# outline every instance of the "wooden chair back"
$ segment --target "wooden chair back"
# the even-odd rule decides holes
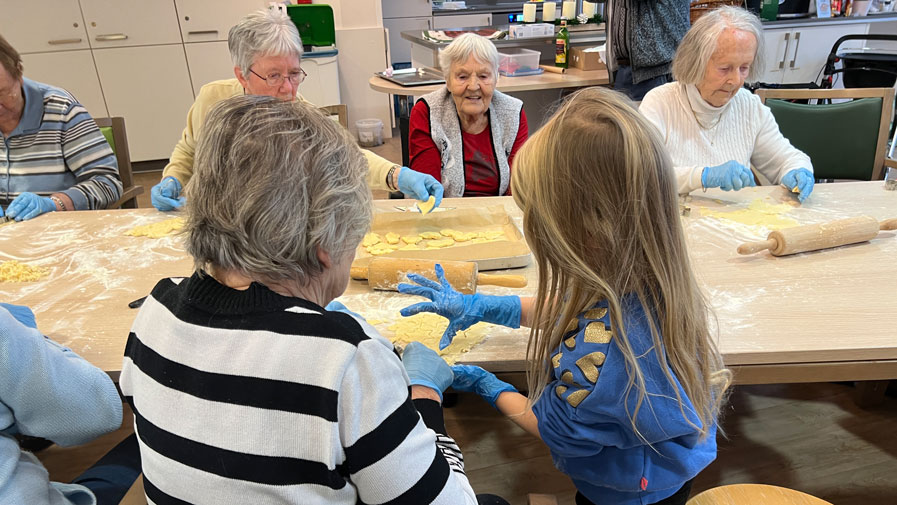
[[[334,105],[319,107],[319,110],[323,111],[326,115],[331,116],[338,116],[335,118],[343,127],[348,129],[348,110],[347,105],[343,104],[337,104],[339,105]]]
[[[686,505],[818,505],[832,505],[831,503],[804,493],[794,490],[770,485],[756,484],[733,484],[707,490],[689,499]]]
[[[124,117],[109,117],[107,118],[95,118],[96,123],[109,141],[118,162],[119,174],[123,187],[121,197],[111,208],[137,208],[137,196],[144,192],[144,187],[133,184],[132,171]],[[107,132],[111,131],[111,137]]]

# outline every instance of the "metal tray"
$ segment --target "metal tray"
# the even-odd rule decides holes
[[[445,82],[443,75],[429,68],[409,68],[394,71],[391,76],[381,72],[374,74],[387,80],[405,87],[428,85],[435,84],[441,84]]]

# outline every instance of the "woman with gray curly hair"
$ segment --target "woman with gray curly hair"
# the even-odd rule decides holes
[[[444,185],[446,197],[510,195],[510,172],[514,155],[528,137],[528,128],[522,101],[497,91],[499,56],[494,44],[484,37],[468,32],[457,38],[440,52],[440,64],[446,80],[446,87],[422,96],[412,109],[409,121],[409,152],[411,169],[431,176]]]
[[[144,303],[129,336],[119,385],[133,408],[141,452],[146,495],[154,503],[294,503],[309,504],[406,503],[473,504],[478,502],[466,478],[458,446],[445,433],[440,405],[442,392],[453,380],[452,370],[436,353],[419,344],[408,346],[400,362],[391,344],[359,316],[331,301],[346,289],[355,249],[368,228],[372,212],[365,159],[344,129],[307,104],[249,95],[227,99],[212,109],[198,145],[195,174],[187,188],[185,243],[197,270],[190,278],[161,280]]]
[[[151,189],[152,204],[159,210],[166,211],[178,209],[184,204],[183,187],[188,184],[193,174],[196,143],[209,111],[217,103],[228,98],[245,94],[275,97],[284,101],[305,101],[299,94],[299,86],[307,75],[301,67],[303,45],[298,30],[290,18],[278,10],[264,9],[250,13],[230,29],[228,36],[228,47],[234,64],[233,71],[236,78],[210,82],[202,87],[187,115],[187,124],[163,172],[163,180]],[[399,191],[412,198],[425,201],[432,195],[438,207],[444,190],[437,180],[391,162],[369,151],[363,151],[369,167],[368,183],[372,188]]]
[[[758,98],[742,87],[745,81],[756,82],[762,71],[763,42],[762,27],[756,16],[741,8],[723,7],[706,14],[697,20],[684,37],[673,60],[672,71],[675,81],[656,88],[646,95],[640,106],[640,111],[659,128],[672,157],[677,175],[680,193],[688,193],[699,188],[719,187],[724,190],[736,190],[756,185],[751,165],[770,182],[783,185],[799,193],[798,199],[803,202],[813,190],[814,180],[811,161],[808,156],[794,147],[783,137],[771,112]]]

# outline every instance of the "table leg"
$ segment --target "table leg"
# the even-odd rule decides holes
[[[398,103],[398,115],[402,156],[402,165],[406,167],[410,166],[410,159],[408,146],[409,126],[409,121],[411,108],[413,101],[411,96],[403,95],[397,95]],[[404,195],[400,192],[390,192],[389,198],[404,198]]]

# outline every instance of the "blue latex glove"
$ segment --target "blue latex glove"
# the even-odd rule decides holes
[[[450,344],[456,332],[466,329],[480,321],[516,328],[520,326],[521,304],[519,296],[496,296],[476,294],[466,295],[455,290],[445,278],[442,266],[436,263],[435,270],[439,283],[418,274],[408,274],[408,278],[420,285],[415,285],[403,283],[398,285],[398,292],[429,298],[433,302],[421,302],[402,309],[400,313],[406,317],[422,312],[433,312],[449,319],[449,324],[440,341],[439,348],[443,349]]]
[[[405,195],[416,199],[420,201],[426,201],[432,195],[435,199],[434,208],[439,206],[443,197],[444,189],[440,182],[430,175],[418,172],[406,167],[402,167],[399,173],[397,184],[399,190]]]
[[[345,305],[340,302],[336,300],[333,300],[325,306],[325,310],[336,312],[342,312],[358,318],[356,319],[365,320],[361,315],[348,309]]]
[[[168,211],[175,210],[183,206],[186,199],[180,195],[182,189],[182,185],[177,179],[172,176],[167,176],[151,189],[151,201],[153,206],[161,211]]]
[[[517,392],[516,388],[510,384],[504,382],[500,380],[493,374],[478,366],[466,365],[455,365],[451,367],[454,374],[454,379],[452,383],[452,388],[458,391],[465,392],[472,392],[476,393],[485,399],[493,408],[497,408],[495,404],[499,396],[503,392]]]
[[[805,168],[801,168],[791,170],[782,177],[782,183],[790,190],[797,188],[799,191],[798,200],[802,203],[809,197],[813,190],[814,186],[814,174],[809,170]]]
[[[706,188],[718,187],[726,191],[735,190],[739,190],[745,187],[752,187],[756,185],[752,172],[747,168],[735,161],[731,160],[717,166],[704,168],[702,175],[702,185]]]
[[[441,402],[443,397],[443,391],[452,384],[454,379],[452,369],[435,351],[418,342],[411,342],[406,346],[402,356],[402,361],[412,385],[426,386],[437,392]]]
[[[29,307],[20,305],[16,305],[4,303],[0,303],[0,307],[5,309],[18,321],[27,327],[35,329],[37,328],[35,315]]]
[[[6,211],[8,217],[13,218],[17,221],[22,221],[31,219],[45,213],[57,210],[56,205],[50,197],[42,197],[36,194],[29,192],[23,192],[11,202]]]

